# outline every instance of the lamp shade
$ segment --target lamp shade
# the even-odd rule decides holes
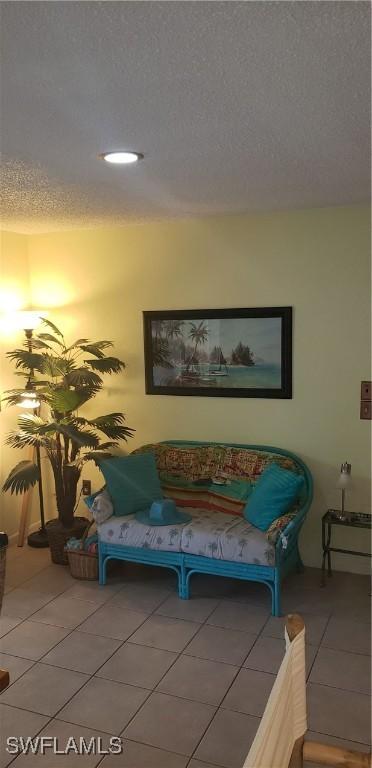
[[[341,470],[337,482],[337,487],[342,489],[351,488],[352,484],[351,473],[351,466],[348,462],[344,462],[341,466]]]
[[[22,399],[17,403],[18,407],[25,409],[34,409],[39,408],[41,404],[36,392],[26,391],[22,394]]]
[[[13,324],[15,329],[31,330],[35,330],[39,325],[41,321],[42,317],[46,316],[47,313],[45,311],[36,309],[30,310],[21,310],[15,313],[14,314],[14,319]]]

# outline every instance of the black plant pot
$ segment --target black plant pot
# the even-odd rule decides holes
[[[67,528],[63,526],[59,519],[55,519],[51,520],[46,523],[46,528],[51,554],[52,562],[56,564],[68,565],[68,559],[64,549],[67,541],[73,537],[80,539],[90,522],[86,517],[74,517],[73,527]]]

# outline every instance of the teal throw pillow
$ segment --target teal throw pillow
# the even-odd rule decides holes
[[[280,467],[274,463],[265,469],[255,487],[243,512],[245,519],[261,531],[266,531],[275,520],[287,512],[292,506],[300,494],[304,481],[303,477]]]
[[[153,501],[163,498],[163,493],[161,488],[154,454],[145,453],[121,457],[111,457],[100,461],[99,466],[104,476],[108,490],[112,500],[114,509],[114,515],[119,516],[132,514],[150,507]]]

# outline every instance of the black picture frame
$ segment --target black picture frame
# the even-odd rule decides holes
[[[145,374],[146,393],[153,395],[268,398],[292,399],[292,306],[246,308],[143,311]],[[255,338],[260,340],[260,319],[274,321],[262,325],[261,338],[266,337],[271,328],[272,338],[271,353],[276,361],[271,363],[255,355],[248,345],[236,346],[227,357],[221,346],[215,345],[209,355],[202,349],[209,335],[209,341],[220,326],[222,338],[239,338],[239,321],[253,320],[257,322],[250,327],[255,328]],[[171,358],[170,345],[174,338],[182,351],[175,353],[184,356],[177,363]],[[187,345],[186,340],[192,338],[192,333],[201,335],[206,329],[205,342],[199,341],[195,348],[195,338]],[[212,324],[207,322],[215,320],[232,321],[234,326]],[[241,331],[251,326],[241,323]],[[251,383],[255,377],[257,386]],[[210,361],[219,357],[215,363]],[[266,384],[270,378],[271,386]]]

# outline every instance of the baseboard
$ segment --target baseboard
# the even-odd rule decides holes
[[[27,531],[26,529],[24,542],[25,544],[27,540],[27,536],[31,533],[40,529],[41,524],[41,520],[37,520],[29,525]],[[18,531],[9,536],[9,545],[15,545],[20,546],[22,545],[18,545],[18,538],[19,534]]]

